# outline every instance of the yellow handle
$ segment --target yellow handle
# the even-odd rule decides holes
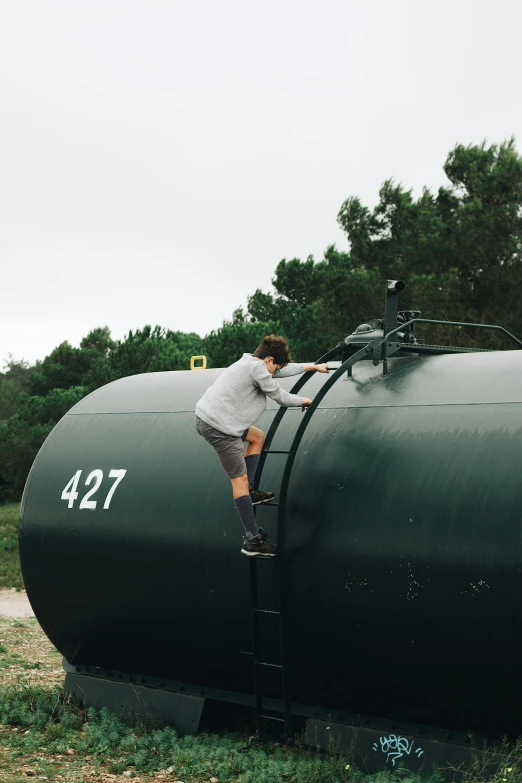
[[[207,360],[205,355],[200,355],[198,356],[192,356],[190,362],[190,369],[193,370],[202,370],[206,369]],[[196,367],[194,362],[199,360],[203,361],[202,362],[202,365]]]

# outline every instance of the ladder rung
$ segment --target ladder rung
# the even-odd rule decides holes
[[[270,610],[266,610],[255,608],[252,610],[259,613],[266,613],[271,614],[278,615],[282,614],[278,611]]]
[[[285,720],[282,718],[280,718],[273,716],[261,714],[259,717],[263,719],[271,720],[279,722],[285,723]]]
[[[258,661],[254,661],[255,664],[274,668],[282,669],[282,665]]]
[[[267,450],[262,453],[269,454],[289,454],[290,452],[291,451],[281,450]]]

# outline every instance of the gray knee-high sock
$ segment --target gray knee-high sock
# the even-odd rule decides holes
[[[249,485],[253,482],[254,478],[260,458],[260,454],[253,454],[245,457],[245,464],[246,462],[248,481]]]
[[[234,503],[244,525],[246,536],[248,538],[258,535],[258,531],[253,510],[252,500],[249,494],[234,499]]]

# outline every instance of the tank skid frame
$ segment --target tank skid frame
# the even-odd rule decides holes
[[[516,760],[508,755],[505,748],[496,749],[492,738],[449,731],[417,724],[400,722],[345,712],[341,713],[291,702],[291,715],[306,720],[305,745],[319,750],[350,754],[350,763],[369,773],[403,766],[414,772],[430,772],[435,764],[449,780],[465,773],[473,762],[478,760],[485,775],[494,773],[500,767],[514,765]],[[64,692],[97,709],[108,708],[126,722],[132,724],[141,717],[151,719],[158,725],[171,725],[181,735],[198,733],[205,703],[209,701],[230,703],[256,710],[257,699],[256,695],[240,693],[94,667],[69,664],[64,658],[62,664],[66,673]],[[283,701],[261,697],[262,711],[284,713]]]

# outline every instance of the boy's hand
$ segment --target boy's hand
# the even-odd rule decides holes
[[[311,404],[312,400],[306,397],[303,397],[302,400],[302,412],[304,412],[307,407]]]
[[[329,369],[327,364],[326,363],[324,364],[314,365],[314,369],[318,372],[325,373],[329,373]]]

